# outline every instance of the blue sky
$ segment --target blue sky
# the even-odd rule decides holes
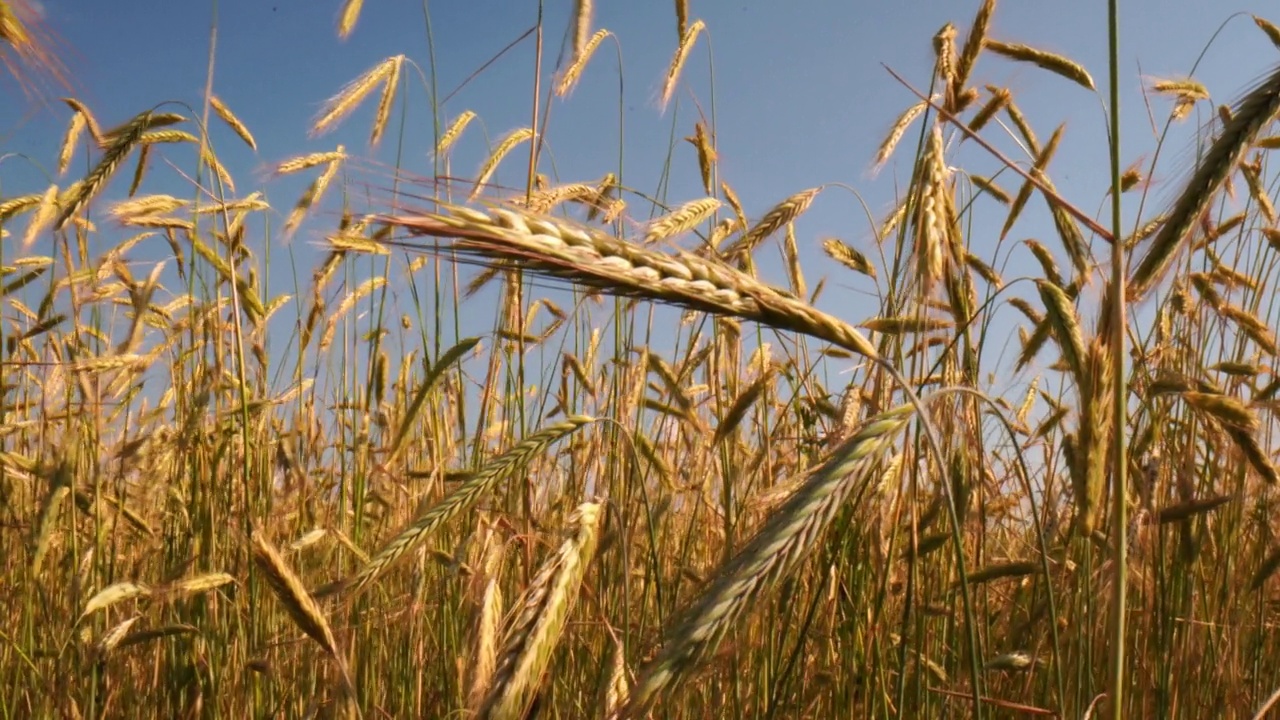
[[[670,137],[692,135],[696,100],[709,110],[714,104],[721,177],[735,188],[753,218],[795,191],[826,183],[851,184],[879,219],[891,208],[897,180],[911,170],[904,163],[870,175],[870,160],[894,118],[915,99],[887,74],[882,62],[923,88],[932,66],[931,36],[947,21],[956,23],[962,40],[979,2],[691,1],[690,15],[708,24],[686,66],[676,102],[663,113],[655,101],[677,40],[672,3],[599,0],[594,24],[616,34],[622,57],[625,183],[648,194],[657,192]],[[343,144],[354,156],[392,163],[397,149],[399,107],[381,147],[367,147],[373,99],[326,137],[308,138],[307,129],[324,100],[386,56],[403,53],[428,73],[425,10],[431,14],[439,97],[454,92],[467,77],[535,23],[537,3],[506,0],[425,3],[394,0],[367,3],[355,32],[345,43],[335,37],[338,0],[184,0],[172,3],[44,1],[45,23],[63,39],[75,91],[107,127],[165,100],[199,105],[206,78],[210,29],[216,14],[217,44],[214,90],[256,134],[260,152],[253,154],[220,125],[212,130],[219,155],[239,182],[238,195],[262,188],[280,213],[279,223],[310,178],[272,180],[265,169],[286,158]],[[984,56],[974,74],[979,81],[1009,87],[1043,139],[1062,121],[1068,132],[1049,172],[1062,194],[1103,218],[1108,175],[1103,98],[1107,89],[1106,2],[1019,1],[999,5],[990,35],[1065,54],[1088,67],[1100,87],[1098,96],[1036,68]],[[1183,76],[1222,22],[1230,20],[1195,74],[1221,103],[1231,100],[1280,60],[1280,56],[1244,12],[1280,20],[1274,3],[1121,0],[1123,163],[1150,158],[1156,143],[1141,91],[1145,78]],[[550,163],[539,168],[564,182],[593,181],[617,166],[619,68],[614,45],[603,45],[571,98],[554,100],[547,139]],[[443,109],[442,123],[469,108],[479,116],[453,154],[455,175],[474,175],[493,141],[530,121],[534,47],[530,37],[456,94]],[[836,284],[868,288],[823,260],[818,239],[832,235],[871,252],[872,232],[858,198],[832,187],[797,224],[810,287],[825,274],[831,284],[823,308],[857,323],[876,312],[858,293],[838,293]],[[29,154],[47,167],[52,164],[70,112],[59,102],[43,109],[21,101],[0,104],[0,151]],[[427,174],[433,133],[427,90],[410,72],[402,151],[406,170]],[[1174,129],[1154,181],[1154,200],[1168,201],[1190,162],[1196,123],[1209,120],[1211,107]],[[574,3],[555,0],[544,7],[544,82],[557,67]],[[672,204],[702,196],[694,151],[682,141],[677,145],[667,200]],[[48,180],[22,162],[0,163],[0,197],[44,190]],[[1037,237],[1061,253],[1040,200],[1010,238]],[[324,225],[312,225],[290,243],[304,277],[318,258],[312,246]],[[991,173],[996,164],[970,142],[949,160],[974,172]],[[1004,211],[992,205],[980,211],[994,226],[972,241],[978,254],[988,258]],[[156,168],[144,191],[191,195]],[[494,181],[514,186],[522,183],[523,156],[504,165]],[[1017,250],[1006,277],[1033,272],[1029,252]],[[772,248],[759,258],[767,276],[780,277]],[[63,183],[84,174],[87,161],[81,151]],[[633,197],[629,208],[636,220],[646,220],[650,211]],[[994,126],[986,132],[1008,153],[1015,148]],[[1155,99],[1155,121],[1162,124],[1171,101]],[[122,195],[128,179],[117,178],[106,198]],[[337,212],[336,195],[330,194],[323,210]],[[3,92],[21,100],[10,83]]]

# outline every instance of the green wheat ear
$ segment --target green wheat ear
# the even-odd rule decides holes
[[[756,535],[720,569],[704,593],[671,624],[659,655],[644,667],[630,699],[618,717],[642,717],[659,697],[670,693],[710,659],[725,636],[761,598],[794,573],[822,537],[840,509],[855,492],[860,496],[873,476],[872,471],[886,449],[893,447],[895,438],[913,416],[914,406],[902,406],[879,415],[837,448],[831,458],[769,518]]]
[[[357,594],[446,522],[472,506],[484,495],[490,492],[501,482],[525,467],[551,444],[595,420],[590,416],[576,415],[539,430],[488,463],[469,480],[434,506],[390,541],[355,575],[348,579],[332,583],[316,590],[314,596],[324,597],[349,588],[352,595]]]

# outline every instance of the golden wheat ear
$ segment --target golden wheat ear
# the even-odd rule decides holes
[[[1241,99],[1218,137],[1204,156],[1171,209],[1162,228],[1132,272],[1127,284],[1127,295],[1132,300],[1138,300],[1163,277],[1198,221],[1214,200],[1218,192],[1237,167],[1256,137],[1280,112],[1280,67]]]
[[[479,258],[483,264],[508,263],[534,273],[599,289],[610,294],[639,298],[754,321],[777,329],[810,335],[869,358],[879,358],[875,348],[856,328],[820,311],[787,292],[765,284],[751,276],[726,265],[687,254],[672,255],[651,250],[563,220],[536,216],[506,208],[483,212],[463,207],[448,207],[441,213],[404,213],[379,216],[379,221],[415,234],[451,239],[450,246],[419,246],[407,242],[395,243],[404,248],[426,252],[453,249]]]

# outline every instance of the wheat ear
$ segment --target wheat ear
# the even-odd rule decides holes
[[[498,720],[519,720],[524,714],[550,663],[551,657],[574,605],[587,567],[595,552],[601,515],[601,505],[589,502],[579,506],[570,518],[571,532],[556,554],[543,565],[517,603],[520,610],[508,630],[498,661],[491,690],[477,717]]]
[[[759,532],[720,570],[705,592],[671,624],[659,655],[642,669],[639,679],[620,717],[640,717],[662,696],[670,697],[670,693],[713,654],[729,630],[765,595],[789,577],[803,562],[850,496],[866,490],[873,476],[871,470],[914,414],[914,408],[905,405],[879,415],[835,450],[831,458],[767,520]]]
[[[811,335],[870,358],[879,358],[875,349],[861,333],[848,324],[726,265],[685,254],[672,255],[656,252],[559,219],[541,218],[502,208],[487,213],[451,206],[445,214],[432,213],[383,215],[381,221],[417,234],[454,239],[453,249],[483,257],[485,263],[507,261],[538,274],[565,279],[617,295],[640,297],[698,310],[739,317],[779,329]],[[427,251],[433,248],[400,243],[406,247]]]
[[[1243,98],[1189,180],[1142,260],[1137,263],[1128,281],[1127,293],[1131,300],[1139,300],[1163,275],[1195,225],[1239,163],[1257,135],[1280,111],[1280,70],[1276,70]]]
[[[316,596],[325,596],[349,587],[353,595],[359,592],[444,523],[472,506],[499,483],[524,467],[551,444],[594,420],[593,417],[577,415],[546,427],[525,438],[505,453],[490,461],[470,479],[438,503],[384,546],[359,572],[348,580],[330,584],[316,591]]]

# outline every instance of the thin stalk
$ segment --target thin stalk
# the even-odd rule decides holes
[[[1116,545],[1115,572],[1112,601],[1112,635],[1109,697],[1112,718],[1121,720],[1124,715],[1125,644],[1126,636],[1125,614],[1127,603],[1127,513],[1125,504],[1127,493],[1127,414],[1126,410],[1127,380],[1124,372],[1126,307],[1124,282],[1126,275],[1124,242],[1112,242],[1111,249],[1113,316],[1111,326],[1114,334],[1111,343],[1113,423],[1113,521],[1112,536]],[[1118,0],[1108,0],[1110,111],[1110,137],[1112,236],[1121,239],[1121,169],[1120,160],[1119,55]]]

